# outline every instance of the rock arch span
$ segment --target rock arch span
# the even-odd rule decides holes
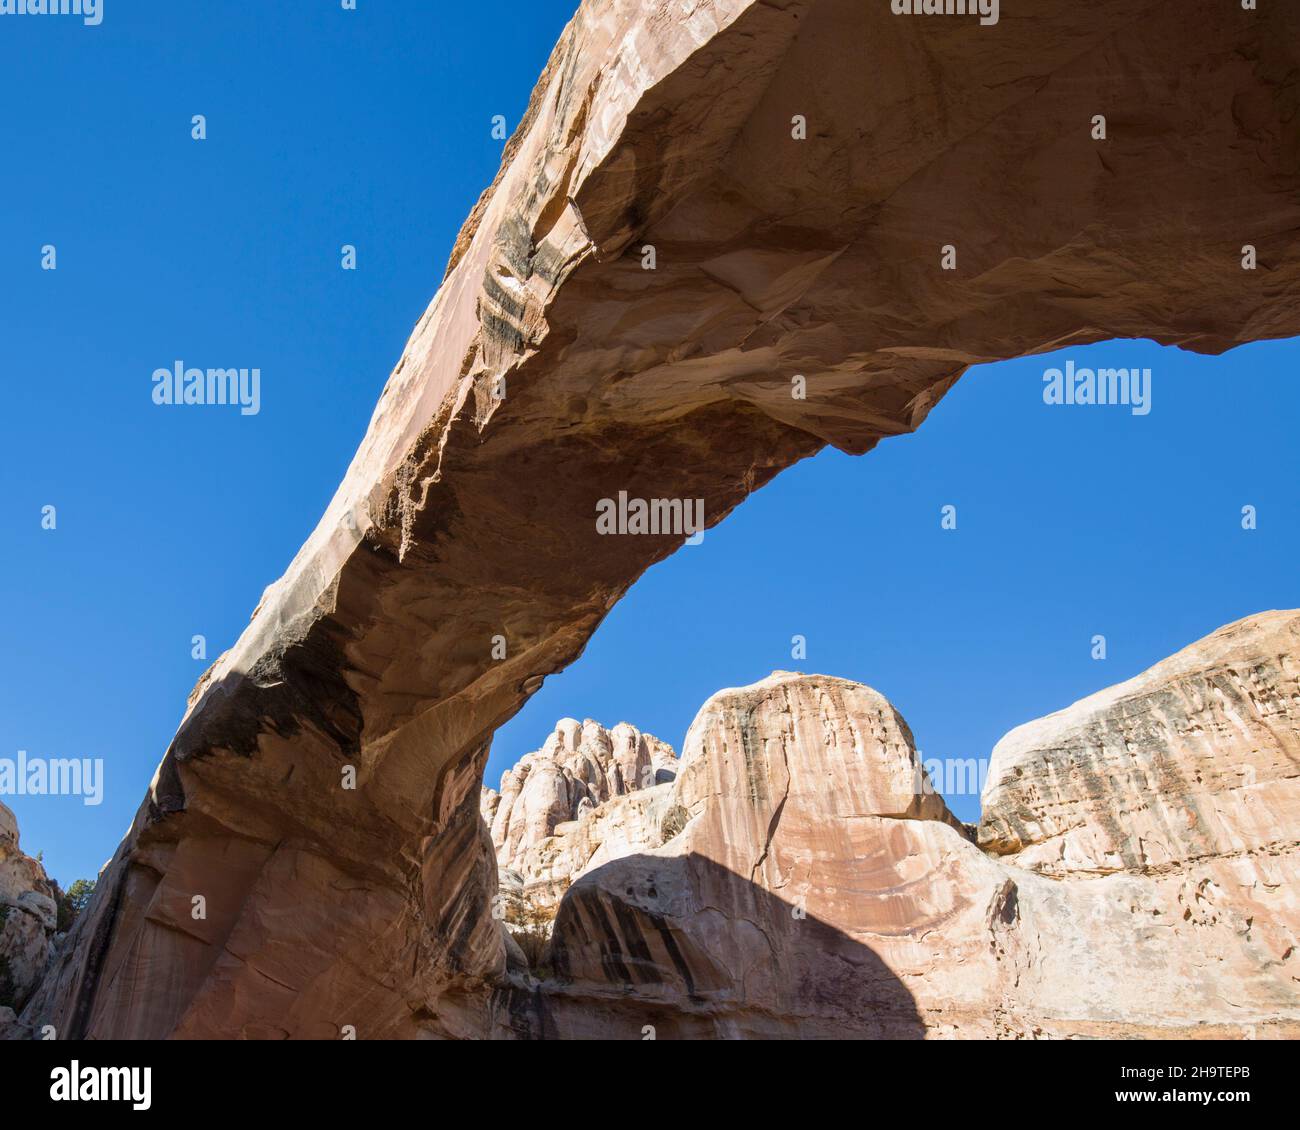
[[[347,1023],[369,1036],[490,1035],[502,947],[486,901],[493,866],[477,813],[480,775],[491,735],[549,675],[567,665],[640,572],[678,547],[677,537],[600,537],[594,504],[605,496],[702,498],[710,526],[783,468],[829,444],[855,454],[916,426],[969,364],[1130,335],[1213,353],[1247,341],[1300,334],[1300,164],[1294,127],[1299,13],[1282,4],[1249,13],[1215,0],[1038,0],[1032,12],[985,29],[969,21],[894,19],[883,0],[704,0],[696,5],[585,0],[554,51],[496,177],[462,229],[442,285],[389,380],[352,466],[317,529],[262,600],[238,643],[205,675],[91,906],[23,1017],[72,1037],[332,1037]],[[1258,247],[1259,270],[1241,270],[1243,244]],[[1108,141],[1091,139],[1094,114],[1108,115]],[[192,894],[206,895],[208,918],[191,919]],[[940,270],[942,246],[956,247],[956,271]],[[790,397],[793,375],[807,377],[807,399]],[[339,787],[346,765],[357,768],[357,789]],[[791,137],[795,114],[807,119],[807,139]],[[644,245],[655,246],[655,270],[642,269]],[[491,658],[496,635],[507,639],[507,658]]]

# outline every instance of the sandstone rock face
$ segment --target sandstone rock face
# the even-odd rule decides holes
[[[553,918],[564,894],[579,875],[614,858],[629,855],[658,842],[658,823],[669,784],[676,776],[676,757],[670,746],[624,722],[608,730],[596,722],[562,719],[540,749],[527,755],[503,774],[501,792],[483,789],[480,810],[491,832],[500,874],[495,913],[506,931],[507,956],[513,967],[531,965],[550,938]]]
[[[47,876],[41,863],[23,853],[20,847],[18,824],[12,811],[0,802],[0,1009],[21,1009],[44,974],[54,952],[53,941],[57,927],[58,888]],[[0,1035],[7,1023],[0,1015]]]
[[[519,876],[519,894],[531,908],[554,915],[561,900],[573,882],[583,874],[612,860],[635,854],[662,842],[662,827],[669,814],[670,784],[667,783],[614,798],[595,808],[585,811],[578,820],[557,826],[554,834],[526,851],[511,871],[502,870],[502,875],[515,874]]]
[[[546,962],[546,949],[552,938],[555,917],[572,884],[584,874],[616,859],[632,856],[663,842],[671,785],[666,783],[614,797],[595,807],[584,806],[578,819],[558,824],[551,835],[522,848],[512,865],[499,866],[499,885],[493,912],[502,924],[513,987],[527,983],[533,968]]]
[[[26,1016],[69,1036],[326,1037],[351,1023],[363,1038],[487,1034],[488,1001],[507,962],[493,914],[494,851],[480,818],[480,776],[490,736],[550,674],[566,666],[638,575],[681,545],[681,535],[601,536],[593,519],[603,498],[702,499],[708,527],[782,469],[830,444],[855,454],[916,427],[969,364],[1114,337],[1146,337],[1203,351],[1300,333],[1300,170],[1293,116],[1297,8],[1273,3],[1254,13],[1209,0],[1134,8],[1127,0],[1037,0],[1031,16],[980,29],[963,20],[900,18],[861,0],[584,1],[551,57],[493,183],[462,229],[442,285],[388,381],[360,450],[316,530],[260,603],[238,643],[203,676],[127,835]],[[941,821],[898,820],[890,808],[888,830],[961,837]],[[1116,107],[1104,150],[1087,130],[1099,107]],[[1241,271],[1238,248],[1256,243],[1261,270]],[[195,893],[207,896],[208,920],[195,925],[188,911]],[[958,271],[938,270],[944,244],[958,248]],[[807,398],[791,397],[791,375],[807,377]]]
[[[679,777],[668,789],[660,844],[584,872],[563,900],[549,948],[530,983],[546,1007],[511,1019],[519,1035],[637,1037],[647,1023],[661,1036],[1300,1036],[1300,978],[1294,954],[1300,923],[1296,759],[1300,613],[1272,613],[1231,625],[1139,677],[1013,733],[997,748],[981,840],[1005,847],[1012,824],[1034,842],[1106,801],[1107,787],[1155,771],[1193,783],[1162,808],[1127,802],[1142,795],[1117,789],[1103,828],[1105,868],[1080,853],[1023,849],[1017,857],[985,853],[924,786],[908,730],[876,692],[844,680],[779,673],[751,687],[721,692],[706,704],[688,734]],[[1189,819],[1165,820],[1169,840],[1194,844],[1177,866],[1113,855],[1171,812],[1214,814],[1215,848]]]
[[[1300,818],[1300,620],[1291,612],[1270,612],[1231,624],[1132,679],[1011,732],[994,749],[984,795],[980,842],[988,850],[1007,855],[1019,866],[1056,876],[1103,875],[1120,871],[1155,875],[1174,872],[1206,859],[1242,859],[1252,866],[1282,863],[1296,850]]]
[[[534,869],[525,860],[562,825],[579,820],[609,800],[674,779],[677,756],[668,744],[623,722],[608,730],[596,722],[562,719],[541,749],[526,755],[502,777],[500,795],[485,789],[480,811],[489,822],[498,865],[529,873]]]
[[[984,796],[979,842],[1011,863],[1083,889],[1104,889],[1126,876],[1151,933],[1172,935],[1180,974],[1187,980],[1183,1001],[1197,993],[1210,1007],[1216,992],[1244,1014],[1251,1006],[1265,1016],[1268,1001],[1289,1017],[1300,1000],[1300,631],[1300,612],[1277,610],[1232,623],[1134,678],[1009,733],[994,750]],[[1146,943],[1136,953],[1146,978],[1155,953]]]
[[[558,997],[549,1012],[557,1035],[613,1034],[634,1038],[650,1022],[660,1036],[906,1036],[922,1031],[907,989],[864,941],[867,925],[880,925],[892,916],[881,897],[925,882],[924,870],[910,882],[897,870],[916,867],[912,828],[942,844],[966,844],[940,798],[916,790],[918,768],[910,733],[890,704],[872,689],[837,679],[780,673],[751,687],[719,692],[702,709],[687,736],[681,772],[666,799],[662,846],[589,870],[573,886],[560,908],[550,955]],[[885,902],[911,907],[911,892]],[[571,997],[585,1002],[570,1011],[561,1004]]]

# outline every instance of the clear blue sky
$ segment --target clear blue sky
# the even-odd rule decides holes
[[[6,206],[0,210],[0,370],[9,403],[0,418],[0,596],[0,756],[103,757],[109,777],[103,805],[88,809],[75,798],[4,798],[58,880],[94,874],[124,833],[204,663],[190,658],[191,636],[205,634],[212,657],[235,641],[259,597],[314,526],[360,439],[384,380],[435,289],[459,223],[496,170],[502,143],[489,137],[492,114],[516,122],[572,3],[482,1],[471,6],[366,0],[352,13],[332,2],[237,5],[108,0],[102,27],[59,18],[11,17],[0,22],[0,148],[4,153]],[[1155,369],[1154,411],[1139,419],[1120,409],[1044,407],[1039,358],[971,372],[919,432],[857,461],[830,452],[789,471],[704,539],[651,571],[609,618],[577,665],[551,681],[498,736],[488,782],[567,714],[633,722],[678,745],[697,708],[712,691],[789,667],[862,679],[888,695],[908,718],[927,757],[984,757],[1005,729],[1131,674],[1236,616],[1297,603],[1297,346],[1267,343],[1208,360],[1139,342],[1070,354],[1137,359]],[[262,413],[252,418],[217,409],[176,413],[150,403],[150,373],[177,360],[262,368]],[[958,531],[939,530],[939,506],[958,505]],[[339,270],[341,244],[357,245],[360,270]],[[1240,530],[1240,506],[1259,506],[1260,529]],[[207,115],[209,140],[191,141],[191,115]],[[1109,659],[1090,660],[1089,639],[1107,634]],[[58,530],[40,530],[41,506],[58,506]],[[58,271],[40,270],[42,245],[57,246]],[[791,635],[808,637],[807,660],[790,658]],[[959,815],[973,817],[975,801],[956,798]]]

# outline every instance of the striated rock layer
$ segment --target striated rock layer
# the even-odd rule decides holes
[[[28,1015],[70,1037],[330,1037],[351,1024],[361,1037],[485,1035],[485,1003],[505,968],[505,946],[492,915],[493,849],[479,816],[480,775],[490,737],[551,674],[571,662],[609,609],[647,567],[679,547],[679,535],[600,536],[593,521],[602,498],[701,499],[709,526],[782,469],[830,444],[855,454],[916,427],[969,364],[1132,335],[1206,351],[1300,332],[1300,163],[1293,121],[1299,10],[1277,3],[1253,13],[1213,0],[1134,7],[1129,0],[1036,0],[1032,14],[983,29],[973,20],[894,18],[887,4],[852,0],[584,0],[546,66],[496,179],[463,226],[442,285],[389,380],[361,446],[328,510],[281,580],[268,589],[238,643],[203,676],[130,829]],[[1108,142],[1089,136],[1096,113],[1109,114]],[[1261,269],[1242,271],[1240,248],[1256,245]],[[939,270],[944,245],[957,248],[957,271]],[[207,919],[192,919],[194,895],[206,896]],[[807,378],[806,398],[791,397],[793,375]]]
[[[623,722],[608,730],[592,720],[561,719],[540,750],[526,755],[502,776],[500,793],[484,788],[480,807],[489,828],[499,865],[535,873],[538,866],[529,862],[543,843],[610,800],[672,780],[676,771],[676,755],[666,743]]]
[[[1300,613],[1270,613],[1227,627],[1139,677],[1008,735],[995,754],[980,841],[1006,851],[1010,825],[1022,830],[1016,855],[987,855],[933,793],[916,787],[921,771],[906,724],[877,692],[844,680],[779,672],[752,687],[719,692],[701,710],[686,739],[681,772],[661,804],[669,817],[638,852],[581,874],[561,904],[550,946],[527,983],[542,1006],[511,1018],[519,1035],[638,1037],[647,1023],[662,1037],[1300,1036],[1300,898]],[[1136,846],[1159,841],[1164,847],[1158,863]]]
[[[562,719],[540,749],[527,755],[502,775],[501,791],[482,789],[481,813],[490,830],[499,870],[493,914],[504,925],[508,967],[517,972],[534,962],[550,938],[553,920],[561,900],[576,877],[610,860],[636,852],[656,839],[663,801],[677,768],[676,755],[666,743],[623,722],[609,730],[592,720]]]
[[[0,1036],[13,1023],[15,1010],[23,1007],[44,974],[54,952],[60,894],[57,886],[47,875],[42,864],[22,851],[16,818],[8,807],[0,802]]]
[[[1270,612],[1231,624],[1136,677],[1009,733],[994,750],[984,794],[980,844],[1022,865],[1052,876],[1103,875],[1120,870],[1160,876],[1191,868],[1204,859],[1243,859],[1255,865],[1288,855],[1300,830],[1300,794],[1294,784],[1300,769],[1300,623],[1293,612]]]

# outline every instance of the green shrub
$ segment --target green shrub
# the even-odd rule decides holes
[[[70,929],[89,902],[95,888],[95,880],[77,879],[72,883],[67,892],[61,895],[57,901],[57,930],[62,933]]]

